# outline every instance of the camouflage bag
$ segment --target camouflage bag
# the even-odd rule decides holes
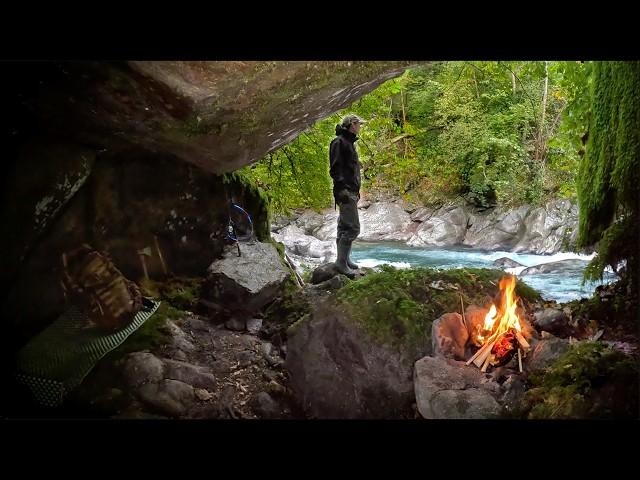
[[[87,311],[91,326],[110,331],[118,330],[127,326],[142,307],[142,296],[139,288],[135,283],[125,278],[106,255],[96,251],[88,245],[83,245],[77,249],[62,255],[62,260],[64,269],[62,285],[67,298],[82,307]]]

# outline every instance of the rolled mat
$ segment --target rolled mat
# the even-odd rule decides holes
[[[117,331],[106,332],[93,328],[87,328],[88,323],[87,314],[76,306],[70,308],[52,324],[31,340],[18,354],[16,376],[18,381],[28,387],[38,402],[44,406],[57,407],[61,405],[66,395],[78,386],[102,357],[119,346],[149,318],[156,312],[161,302],[145,298],[141,309],[127,326]]]

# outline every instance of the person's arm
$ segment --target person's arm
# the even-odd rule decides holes
[[[330,148],[330,174],[335,184],[342,184],[344,180],[343,177],[343,155],[341,147],[341,143],[338,138],[331,143]]]

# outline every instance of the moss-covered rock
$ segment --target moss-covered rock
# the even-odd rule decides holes
[[[411,406],[414,398],[412,376],[414,357],[387,347],[367,333],[343,311],[336,307],[334,298],[326,296],[311,304],[311,312],[303,315],[287,329],[287,354],[285,362],[291,386],[307,415],[312,418],[410,418],[414,415]]]
[[[462,296],[465,306],[470,304],[485,305],[491,302],[499,291],[498,282],[505,272],[489,269],[463,269],[441,270],[426,268],[417,268],[400,270],[387,266],[383,266],[381,272],[373,273],[357,281],[351,282],[337,292],[338,302],[378,340],[404,348],[415,348],[430,340],[431,323],[444,313],[461,311],[460,296]],[[519,281],[516,286],[516,294],[527,303],[538,300],[540,296],[534,289]]]
[[[128,353],[146,350],[152,351],[171,341],[171,335],[166,331],[167,320],[177,321],[186,316],[185,312],[172,306],[167,302],[162,302],[154,314],[133,333],[126,340],[126,341],[110,354],[112,359],[116,359]]]
[[[309,296],[301,292],[299,287],[291,277],[286,282],[282,295],[279,297],[265,309],[265,331],[272,334],[286,331],[289,326],[298,321],[311,311],[311,300]]]
[[[615,269],[622,260],[626,261],[628,269],[625,276],[631,285],[636,297],[640,292],[640,257],[636,243],[640,235],[640,223],[637,216],[640,211],[640,191],[637,186],[640,181],[640,108],[636,93],[640,87],[640,61],[600,61],[593,64],[590,86],[590,119],[584,157],[580,164],[577,187],[580,210],[578,247],[586,247],[598,242],[598,253],[585,270],[585,278],[592,280],[601,278],[607,264]]]
[[[533,388],[527,392],[521,406],[520,414],[532,419],[553,418],[638,418],[638,365],[632,358],[600,342],[581,342],[573,345],[571,349],[546,369],[532,374],[530,378]]]
[[[309,415],[320,418],[413,418],[411,404],[415,399],[412,373],[415,361],[431,352],[431,323],[444,313],[460,311],[460,294],[464,299],[465,305],[472,303],[482,305],[493,300],[499,290],[498,281],[505,274],[501,271],[480,269],[440,270],[425,268],[399,270],[383,266],[380,272],[371,273],[358,280],[349,281],[334,293],[324,292],[311,302],[299,303],[301,296],[291,298],[286,318],[289,322],[286,367],[290,375],[291,385]],[[526,302],[539,298],[534,291],[522,288],[516,292]]]
[[[171,277],[160,284],[159,292],[162,299],[166,300],[173,306],[182,310],[193,310],[195,307],[200,296],[200,290],[205,278],[197,277],[193,278],[185,277]]]
[[[255,235],[259,241],[266,242],[270,240],[270,223],[269,200],[266,194],[258,187],[245,175],[239,172],[234,172],[223,176],[223,182],[228,188],[228,194],[235,200],[242,199],[243,203],[242,208],[248,212],[251,218]]]

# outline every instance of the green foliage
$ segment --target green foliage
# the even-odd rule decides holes
[[[335,134],[335,119],[331,118],[317,123],[313,129],[303,133],[291,143],[271,153],[262,161],[242,169],[241,172],[253,181],[266,195],[274,213],[289,214],[293,209],[301,207],[318,210],[327,207],[331,204],[331,198],[332,186],[328,168],[328,149],[330,140]]]
[[[553,62],[550,71],[557,79],[557,86],[556,97],[566,102],[566,107],[556,134],[549,140],[549,165],[557,180],[557,190],[556,194],[560,197],[567,197],[572,198],[576,196],[576,180],[580,158],[583,153],[582,139],[586,132],[590,107],[589,88],[591,63],[575,62]]]
[[[446,312],[460,311],[460,294],[465,305],[473,304],[482,305],[488,304],[498,292],[498,281],[504,275],[503,271],[490,269],[462,269],[440,270],[428,268],[418,268],[399,270],[389,266],[382,266],[380,272],[372,273],[355,282],[351,282],[338,291],[337,296],[339,302],[376,338],[382,341],[408,349],[419,350],[420,346],[429,341],[431,322]],[[515,293],[527,301],[533,301],[539,298],[539,294],[534,290],[519,281]]]
[[[268,193],[274,212],[287,213],[298,207],[320,209],[332,205],[331,182],[328,171],[328,146],[335,133],[335,126],[345,113],[354,112],[370,121],[362,130],[357,144],[362,165],[363,189],[371,194],[390,193],[423,204],[439,204],[461,194],[483,207],[497,205],[539,204],[551,197],[572,197],[575,192],[575,176],[578,163],[579,133],[584,124],[585,95],[579,95],[587,81],[588,66],[573,62],[547,62],[547,75],[544,62],[443,62],[412,69],[399,78],[388,81],[347,108],[318,123],[291,143],[244,171]],[[545,115],[541,124],[545,74],[548,79]]]
[[[452,194],[450,186],[481,206],[502,205],[517,205],[523,203],[541,203],[557,187],[554,182],[555,172],[544,155],[546,148],[536,147],[537,138],[542,130],[543,146],[557,128],[556,121],[563,111],[563,99],[557,94],[554,79],[550,73],[544,125],[540,125],[542,107],[544,68],[542,62],[450,62],[431,85],[440,85],[429,115],[421,105],[415,106],[428,134],[420,139],[426,177],[441,179],[430,187],[442,188],[446,196]],[[536,148],[542,152],[539,159],[534,158]]]
[[[580,212],[578,246],[587,246],[599,241],[598,254],[585,271],[585,279],[601,279],[605,266],[610,265],[614,270],[623,259],[627,262],[627,272],[632,274],[627,278],[638,288],[639,279],[638,268],[640,264],[637,249],[637,240],[640,236],[637,214],[640,203],[640,105],[636,97],[640,87],[640,62],[595,62],[592,67],[591,100],[591,111],[588,140],[585,149],[584,159],[580,164],[578,188]]]

